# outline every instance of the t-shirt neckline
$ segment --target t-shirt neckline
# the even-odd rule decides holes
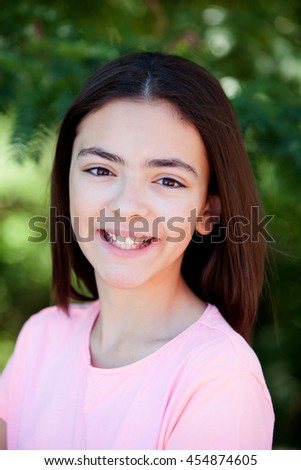
[[[84,341],[84,345],[86,361],[89,370],[92,374],[103,375],[111,375],[125,373],[129,372],[150,362],[158,356],[174,346],[173,345],[177,342],[181,342],[183,338],[194,330],[196,326],[203,322],[210,312],[213,306],[208,303],[205,309],[198,319],[170,340],[151,353],[140,359],[131,363],[125,365],[112,368],[102,368],[93,366],[92,363],[90,349],[90,338],[93,327],[97,318],[100,313],[100,301],[96,300],[91,306],[91,319],[86,330]]]

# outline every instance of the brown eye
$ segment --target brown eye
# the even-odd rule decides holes
[[[105,168],[101,167],[96,167],[86,170],[86,171],[95,176],[112,176],[112,172],[109,170]]]
[[[177,188],[184,187],[184,185],[180,183],[176,180],[172,178],[166,177],[159,179],[158,182],[160,185],[172,188]]]

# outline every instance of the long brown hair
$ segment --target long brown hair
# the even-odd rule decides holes
[[[82,89],[65,116],[59,133],[52,175],[52,187],[51,204],[55,211],[55,216],[51,217],[51,232],[53,267],[53,292],[59,306],[68,311],[68,305],[71,299],[81,300],[96,299],[98,295],[93,268],[83,254],[74,238],[65,239],[71,232],[68,180],[72,149],[78,126],[82,119],[111,100],[121,98],[137,100],[165,100],[174,105],[182,117],[197,128],[205,145],[211,172],[209,192],[220,196],[221,204],[221,216],[212,233],[201,238],[195,233],[185,253],[182,266],[182,273],[188,285],[202,300],[215,304],[232,327],[248,340],[256,317],[259,297],[263,286],[266,245],[264,238],[258,232],[258,224],[252,224],[252,210],[258,218],[261,213],[260,202],[250,164],[233,110],[218,81],[204,68],[182,57],[147,52],[132,54],[115,59],[98,70]],[[84,294],[80,283],[89,294]]]

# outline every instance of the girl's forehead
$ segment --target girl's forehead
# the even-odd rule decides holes
[[[78,126],[78,132],[84,127],[91,126],[92,123],[102,122],[106,120],[118,121],[119,119],[123,119],[125,114],[132,118],[135,116],[144,117],[150,116],[157,114],[164,114],[165,119],[173,120],[183,124],[193,125],[185,120],[177,107],[172,103],[166,100],[156,99],[153,100],[124,98],[116,98],[107,102],[100,107],[98,107],[84,117]],[[129,120],[123,120],[124,125],[130,124]]]
[[[74,147],[79,147],[89,145],[108,145],[112,148],[106,150],[129,150],[156,152],[189,153],[202,155],[206,153],[205,147],[198,131],[195,126],[184,119],[173,105],[166,101],[160,100],[151,101],[118,99],[110,102],[86,116],[78,127]]]

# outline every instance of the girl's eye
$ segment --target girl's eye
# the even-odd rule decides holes
[[[113,174],[111,171],[103,167],[95,167],[85,170],[85,171],[95,176],[112,176]]]
[[[176,180],[172,178],[166,177],[165,177],[158,180],[157,181],[160,185],[165,186],[172,188],[177,188],[184,187],[184,185]]]

